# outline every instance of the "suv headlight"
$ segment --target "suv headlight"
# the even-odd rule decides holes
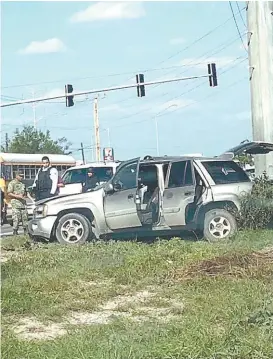
[[[34,211],[33,216],[34,214],[34,218],[42,218],[47,216],[48,207],[45,203],[45,205],[40,205],[35,208]]]

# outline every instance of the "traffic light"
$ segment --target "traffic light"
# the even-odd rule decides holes
[[[66,96],[66,107],[70,107],[74,106],[74,102],[73,100],[74,96]],[[73,93],[73,86],[71,84],[67,84],[66,86],[65,84],[65,92],[66,94]]]
[[[145,86],[143,85],[138,85],[137,88],[137,93],[138,97],[144,97],[145,95]],[[137,84],[145,83],[144,82],[144,74],[137,74],[136,76],[136,80]]]
[[[216,64],[214,63],[210,63],[209,65],[208,63],[208,67],[209,83],[210,87],[214,87],[218,86],[217,76],[216,69]]]

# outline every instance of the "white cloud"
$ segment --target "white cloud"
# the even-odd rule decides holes
[[[65,94],[65,88],[61,89],[62,88],[56,88],[54,89],[53,89],[47,92],[42,96],[45,97],[51,97],[63,95]]]
[[[152,106],[152,112],[155,113],[159,114],[165,112],[163,113],[170,111],[170,112],[175,111],[194,105],[196,105],[196,101],[191,99],[174,99],[161,104],[157,104],[156,106]]]
[[[201,60],[197,58],[187,58],[183,60],[180,64],[182,66],[186,66],[193,67],[204,70],[207,70],[207,64],[215,62],[217,69],[225,67],[236,63],[236,57],[231,57],[225,56],[227,57],[211,57]]]
[[[185,39],[183,38],[174,38],[170,40],[170,44],[173,45],[178,45],[184,43],[185,43]]]
[[[27,46],[23,49],[19,50],[20,55],[21,54],[35,54],[54,53],[64,51],[67,49],[61,40],[56,38],[52,38],[44,41],[33,41]]]
[[[126,2],[99,2],[93,5],[91,5],[87,8],[72,15],[70,19],[71,22],[89,22],[101,20],[126,19],[133,19],[141,17],[145,15],[145,11],[142,2],[136,2],[128,1]]]
[[[243,44],[242,42],[239,46],[239,49],[244,51],[247,50],[248,50],[248,44],[247,40],[243,40]]]
[[[121,106],[117,104],[113,104],[108,106],[102,107],[98,110],[101,112],[120,112],[118,113],[124,112],[122,113],[127,112],[127,110]]]
[[[42,94],[41,97],[49,97],[60,96],[65,94],[65,89],[64,87],[62,88],[54,88]],[[57,102],[63,101],[65,105],[65,98],[56,98],[58,99],[53,99],[49,100],[51,104],[51,102]]]
[[[235,113],[236,118],[240,121],[251,120],[251,111],[244,111],[240,112],[236,114]]]

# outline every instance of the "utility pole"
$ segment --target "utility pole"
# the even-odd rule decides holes
[[[8,134],[7,132],[5,135],[5,149],[7,153],[8,151],[9,143]]]
[[[248,1],[247,4],[248,43],[249,59],[251,98],[253,139],[257,141],[273,142],[273,1]],[[265,155],[255,155],[255,172],[258,177],[265,171],[269,177],[273,179],[273,153]]]
[[[158,157],[159,155],[159,139],[158,122],[158,116],[162,115],[162,113],[163,113],[169,109],[173,107],[177,107],[177,104],[172,104],[170,105],[166,108],[163,110],[159,112],[154,116],[155,126],[156,142],[156,153]]]
[[[96,155],[96,161],[100,161],[101,160],[100,145],[100,141],[99,124],[98,107],[98,97],[97,95],[94,99],[94,123],[95,137]]]
[[[36,115],[36,103],[34,102],[32,103],[33,117],[33,124],[35,130],[37,126]],[[35,93],[36,92],[32,91],[32,96],[34,100],[35,97]]]
[[[110,129],[108,126],[107,130],[108,142],[108,147],[111,147],[110,133]]]
[[[83,164],[85,164],[85,160],[84,151],[83,143],[81,143],[81,148],[82,158]]]

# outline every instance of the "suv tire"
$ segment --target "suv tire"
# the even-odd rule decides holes
[[[212,209],[205,214],[204,223],[204,236],[208,241],[213,242],[221,240],[224,240],[229,238],[235,234],[237,230],[237,225],[236,221],[234,217],[231,213],[226,210],[222,209]]]
[[[56,228],[56,237],[59,243],[67,245],[84,244],[88,239],[91,234],[91,227],[89,222],[87,218],[81,214],[75,213],[68,213],[60,218],[59,222]]]

